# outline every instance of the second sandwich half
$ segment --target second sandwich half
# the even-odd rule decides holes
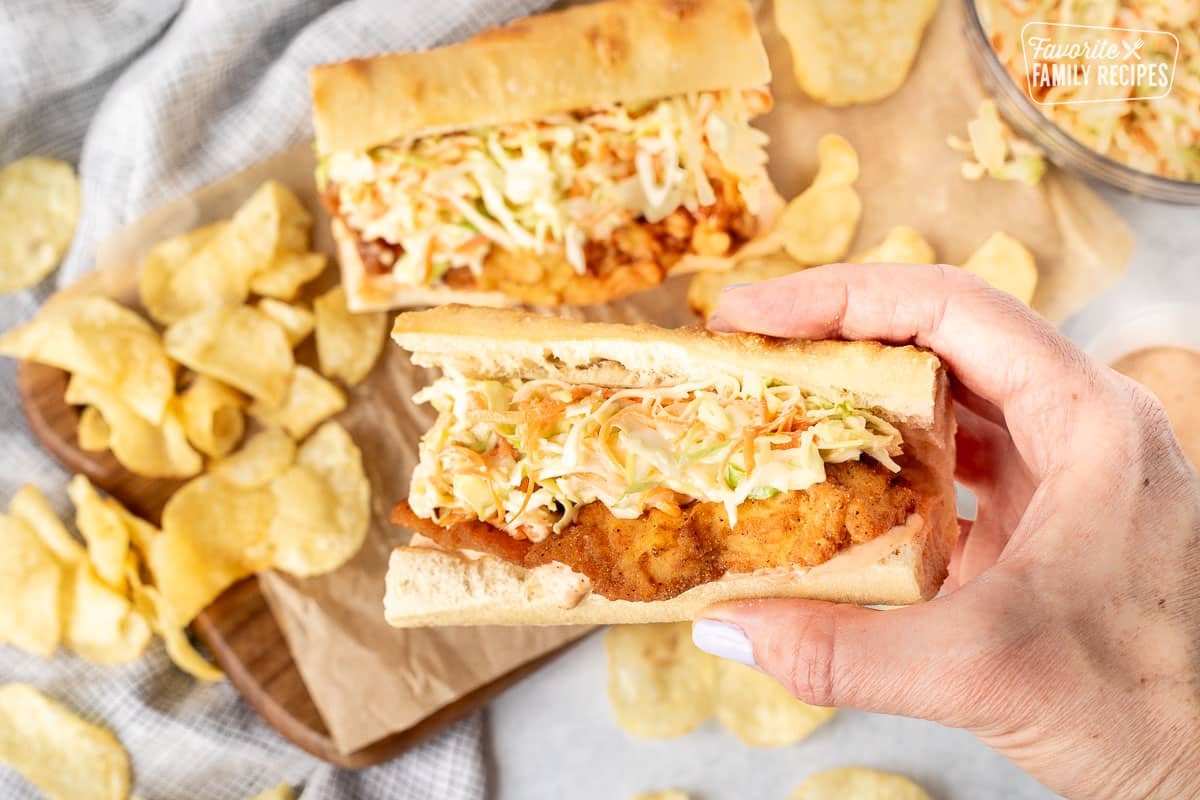
[[[782,204],[766,173],[766,137],[749,122],[770,108],[768,61],[747,0],[610,0],[520,20],[456,45],[418,53],[402,53],[316,67],[311,77],[322,199],[331,214],[348,301],[354,310],[441,303],[579,305],[603,302],[658,285],[671,272],[725,267],[744,244],[768,232]]]
[[[396,508],[392,519],[418,533],[409,547],[394,552],[388,578],[387,615],[396,625],[654,621],[689,618],[710,602],[751,597],[798,596],[859,603],[902,604],[930,598],[941,585],[957,529],[952,475],[954,425],[945,372],[936,356],[922,349],[865,342],[791,342],[750,335],[570,321],[499,310],[449,307],[400,315],[393,336],[418,365],[439,367],[445,373],[415,398],[432,405],[438,417],[422,440],[408,499]]]

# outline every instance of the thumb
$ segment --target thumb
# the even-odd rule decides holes
[[[971,727],[982,710],[975,695],[988,690],[990,646],[970,633],[982,631],[966,589],[936,600],[906,608],[884,611],[816,601],[779,599],[736,602],[713,606],[693,626],[693,640],[701,650],[755,666],[778,680],[801,701],[820,706],[833,706],[930,719],[960,727]]]

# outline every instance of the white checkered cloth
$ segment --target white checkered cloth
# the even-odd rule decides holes
[[[316,63],[384,51],[415,49],[458,40],[483,27],[536,11],[546,0],[359,0],[338,5],[327,0],[4,0],[0,5],[0,165],[31,153],[76,161],[83,183],[83,214],[72,248],[58,274],[32,291],[0,296],[0,332],[28,319],[57,285],[65,285],[89,270],[94,244],[121,225],[174,198],[311,137],[306,69]],[[202,687],[170,665],[159,645],[133,666],[104,669],[65,655],[47,663],[0,645],[0,683],[23,680],[115,731],[133,758],[137,794],[150,800],[240,800],[281,782],[303,787],[303,800],[351,798],[482,798],[486,789],[481,717],[476,716],[388,765],[356,773],[335,770],[286,743],[262,722],[227,683]],[[64,490],[68,475],[38,447],[25,428],[16,395],[14,364],[0,358],[0,502],[4,503],[24,482],[36,483],[66,519],[71,514]],[[35,798],[40,795],[11,770],[0,766],[0,799]]]

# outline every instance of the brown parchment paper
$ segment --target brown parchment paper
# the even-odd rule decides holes
[[[854,249],[876,243],[893,224],[910,224],[930,240],[943,262],[959,263],[994,231],[1003,230],[1023,241],[1036,254],[1041,275],[1035,306],[1052,321],[1063,319],[1116,279],[1127,261],[1133,240],[1121,220],[1082,183],[1052,170],[1037,189],[992,181],[969,182],[959,177],[960,156],[945,145],[947,133],[962,133],[982,95],[963,45],[959,2],[946,0],[927,32],[911,76],[899,93],[877,104],[830,110],[807,100],[796,87],[785,43],[776,31],[767,2],[759,4],[759,19],[773,65],[776,106],[762,124],[771,137],[771,173],[787,198],[803,189],[816,171],[816,141],[825,132],[842,133],[859,149],[863,174],[857,186],[865,208]],[[586,633],[584,628],[463,628],[394,631],[383,621],[382,602],[387,556],[409,534],[386,523],[390,506],[405,495],[420,433],[432,422],[429,409],[413,406],[408,398],[430,378],[427,371],[413,368],[404,353],[389,343],[370,378],[351,392],[350,408],[339,417],[360,445],[372,490],[372,528],[361,553],[333,574],[303,580],[269,572],[260,582],[307,686],[339,749],[348,753],[407,728],[469,692]],[[98,248],[97,267],[131,269],[154,241],[230,215],[261,181],[272,177],[289,185],[315,214],[315,247],[333,253],[326,220],[316,200],[311,146],[304,144],[191,194],[120,230]],[[654,322],[669,326],[693,323],[684,301],[688,279],[680,277],[655,290],[607,307],[562,312],[576,318]]]

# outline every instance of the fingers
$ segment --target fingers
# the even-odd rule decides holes
[[[963,652],[960,639],[979,626],[971,619],[967,603],[956,603],[953,595],[932,602],[892,611],[879,611],[853,606],[801,600],[765,600],[723,604],[708,609],[692,630],[695,644],[720,656],[744,661],[752,653],[754,665],[777,679],[801,700],[814,705],[844,707],[945,721],[952,718],[968,691],[975,665],[968,659],[949,657]],[[736,643],[739,632],[747,638],[750,647]]]
[[[829,265],[729,290],[721,295],[713,328],[751,331],[779,337],[873,339],[893,343],[914,343],[935,350],[966,389],[1001,410],[1019,448],[1042,475],[1064,455],[1062,447],[1025,433],[1022,423],[1030,418],[1052,421],[1061,439],[1073,431],[1071,409],[1096,383],[1096,370],[1085,355],[1043,320],[1010,296],[990,288],[972,275],[954,267],[915,265]]]

